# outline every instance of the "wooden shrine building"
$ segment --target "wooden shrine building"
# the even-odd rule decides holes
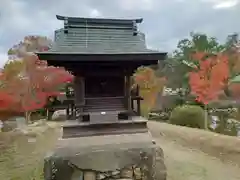
[[[103,19],[89,18],[67,17],[57,15],[57,19],[64,21],[64,28],[55,31],[55,42],[50,50],[46,52],[37,52],[40,59],[47,60],[50,65],[65,67],[68,71],[72,72],[75,77],[74,82],[74,102],[72,106],[74,118],[81,121],[86,121],[95,124],[106,122],[116,122],[120,119],[131,119],[131,116],[140,116],[140,109],[139,98],[137,94],[133,95],[131,92],[131,87],[130,78],[135,70],[139,67],[157,64],[159,60],[165,60],[167,53],[150,50],[146,46],[144,33],[140,32],[137,25],[142,22],[142,19]],[[139,101],[136,108],[134,100]]]

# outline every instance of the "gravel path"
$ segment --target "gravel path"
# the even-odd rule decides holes
[[[165,155],[165,162],[167,166],[168,176],[168,180],[211,180],[215,179],[222,180],[240,180],[240,169],[238,166],[231,163],[224,162],[217,158],[209,155],[199,150],[184,146],[179,142],[177,137],[173,138],[174,137],[168,138],[167,136],[160,133],[155,133],[162,131],[161,123],[149,122],[149,127],[157,143],[163,148]]]

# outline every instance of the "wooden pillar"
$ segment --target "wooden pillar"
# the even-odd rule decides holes
[[[142,99],[138,98],[137,103],[137,115],[140,116],[141,116],[141,100]],[[139,87],[138,85],[136,91],[138,92],[136,93],[138,97],[140,97],[139,88]]]
[[[125,94],[126,106],[127,110],[129,110],[130,112],[131,108],[131,101],[130,94],[131,86],[130,79],[130,75],[128,72],[126,75],[126,79],[125,83],[126,81],[125,88]]]
[[[126,109],[127,107],[127,78],[125,74],[124,79],[124,105]]]
[[[134,100],[131,99],[131,109],[134,110]]]
[[[140,101],[142,100],[138,99],[137,102],[137,115],[140,116],[141,116],[141,107],[140,103],[142,103]]]
[[[76,76],[74,80],[74,88],[75,100],[75,104],[79,104],[84,103],[85,93],[85,83],[84,78],[80,76]]]
[[[49,109],[47,107],[47,120],[51,120],[51,114]]]
[[[73,119],[76,120],[76,108],[74,104],[72,104],[71,108]]]
[[[68,121],[70,118],[69,105],[68,105],[66,109],[66,115]]]

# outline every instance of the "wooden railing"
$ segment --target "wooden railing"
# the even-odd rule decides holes
[[[120,96],[118,97],[97,97],[85,98],[83,102],[81,103],[74,103],[74,99],[72,98],[68,99],[64,104],[58,107],[59,106],[55,107],[52,108],[56,110],[61,109],[66,109],[66,113],[68,121],[69,120],[75,120],[82,116],[81,115],[93,112],[112,111],[129,111],[126,107],[124,102],[125,98],[124,96]],[[130,100],[131,108],[130,106],[130,111],[134,111],[136,115],[140,116],[141,114],[141,108],[140,104],[143,99],[142,97],[134,95],[131,95]]]

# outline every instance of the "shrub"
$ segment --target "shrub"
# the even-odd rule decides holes
[[[194,105],[182,105],[184,106],[179,106],[175,108],[172,112],[169,120],[171,124],[179,125],[181,126],[185,126],[189,127],[196,128],[204,129],[204,111],[201,107]]]

